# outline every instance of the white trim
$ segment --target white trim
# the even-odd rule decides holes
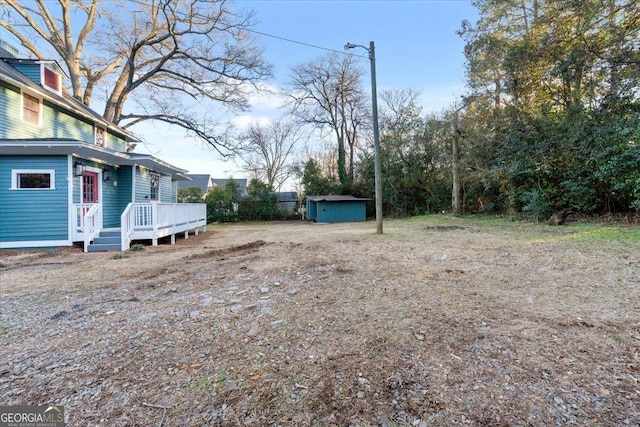
[[[43,101],[43,97],[31,91],[22,89],[20,93],[20,115],[21,121],[25,123],[33,126],[42,127],[43,119],[43,112],[44,106]],[[24,104],[24,100],[25,94],[38,100],[38,106],[39,104],[38,113],[38,123],[33,123],[30,121],[26,120],[24,112],[25,107]]]
[[[73,209],[73,193],[75,182],[74,178],[73,161],[73,155],[67,155],[67,167],[68,195],[67,193],[68,201],[68,237],[69,241],[73,240],[74,225],[75,213]]]
[[[132,186],[132,192],[131,190],[132,197],[131,201],[132,203],[136,203],[136,177],[137,165],[133,164],[131,169],[132,173],[132,180],[131,178]]]
[[[11,169],[11,185],[10,190],[26,191],[43,190],[56,190],[55,183],[55,169]],[[18,187],[18,174],[50,174],[50,188],[22,188]]]
[[[97,173],[98,185],[98,193],[97,197],[98,199],[98,203],[103,203],[102,197],[103,193],[102,188],[102,183],[103,175],[102,177],[103,170],[92,166],[85,165],[84,170],[88,172]],[[82,177],[80,177],[80,203],[84,203],[83,192]]]
[[[70,240],[49,240],[47,241],[20,241],[4,242],[0,242],[0,249],[26,248],[52,247],[67,246],[73,246],[73,242]]]
[[[149,171],[149,200],[152,202],[159,202],[162,200],[161,197],[161,182],[160,182],[162,175],[158,173],[153,171]],[[152,185],[154,177],[157,177],[157,190],[156,199],[152,199]]]
[[[105,127],[94,124],[94,141],[95,145],[96,145],[103,148],[107,148],[107,132]],[[97,135],[98,137],[98,129],[102,130],[103,134],[103,138],[102,145],[99,145]]]
[[[62,92],[62,79],[60,75],[57,71],[51,69],[51,68],[47,67],[47,63],[43,62],[40,62],[41,78],[40,77],[42,87],[61,96]],[[47,85],[45,75],[45,69],[47,69],[51,72],[54,73],[58,80],[58,89],[53,88]]]

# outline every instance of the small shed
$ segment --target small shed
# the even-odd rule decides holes
[[[326,196],[307,196],[306,206],[307,214],[307,219],[320,223],[349,222],[362,221],[366,221],[366,202],[370,199],[364,198],[359,198],[349,195],[330,195]]]

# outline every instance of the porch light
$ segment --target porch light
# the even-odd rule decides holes
[[[108,169],[104,169],[103,172],[103,181],[110,181],[111,177],[110,174],[110,170]]]
[[[85,170],[85,166],[79,163],[75,163],[75,176],[81,176],[84,174]]]

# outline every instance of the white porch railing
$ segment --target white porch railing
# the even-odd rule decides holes
[[[128,250],[132,241],[151,239],[154,246],[158,244],[158,239],[167,236],[171,236],[171,243],[175,245],[175,234],[185,231],[185,238],[188,238],[188,231],[194,229],[197,236],[199,227],[203,227],[206,232],[206,204],[176,203],[130,203],[121,215],[121,240],[122,250]]]
[[[103,226],[102,219],[102,205],[99,203],[82,203],[73,205],[74,212],[73,231],[73,241],[84,241],[85,245],[85,252],[89,242],[90,242],[98,235]]]

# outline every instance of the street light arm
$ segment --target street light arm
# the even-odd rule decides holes
[[[344,49],[347,50],[357,48],[361,48],[365,49],[368,53],[369,55],[369,59],[372,60],[373,58],[373,53],[371,49],[372,48],[367,48],[367,47],[363,45],[359,45],[351,43],[347,43],[346,45],[345,43]]]
[[[358,47],[360,47],[368,51],[370,49],[362,45],[359,45],[350,43],[346,43],[344,46],[344,49],[347,50],[352,49]]]

